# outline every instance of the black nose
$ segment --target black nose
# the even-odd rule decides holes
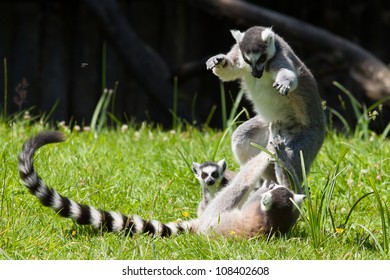
[[[261,78],[263,73],[263,69],[259,70],[254,67],[251,72],[252,76],[256,78]]]
[[[206,183],[209,187],[210,186],[214,184],[216,182],[213,180],[207,180]]]

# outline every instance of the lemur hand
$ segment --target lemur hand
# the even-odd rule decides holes
[[[228,62],[228,57],[227,59],[226,55],[220,54],[215,56],[214,56],[207,60],[206,65],[207,69],[210,70],[211,70],[216,67],[224,67]]]
[[[279,91],[279,92],[282,96],[286,96],[288,93],[290,89],[290,83],[287,79],[286,81],[282,81],[280,82],[276,81],[273,83],[273,87]]]

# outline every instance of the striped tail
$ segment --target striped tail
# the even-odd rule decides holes
[[[68,198],[61,195],[54,189],[48,187],[39,176],[36,172],[33,165],[34,155],[39,148],[47,144],[63,142],[65,138],[63,133],[56,131],[44,131],[32,137],[23,144],[22,150],[19,154],[18,159],[19,163],[18,166],[20,176],[24,184],[34,196],[38,198],[44,206],[51,208],[63,217],[72,219],[77,223],[81,225],[90,225],[97,229],[102,229],[111,232],[120,232],[131,236],[136,233],[147,233],[152,235],[161,237],[175,235],[192,230],[193,226],[193,221],[173,222],[163,224],[155,220],[147,221],[136,215],[126,216],[116,212],[110,211],[99,210],[91,206],[80,204]]]

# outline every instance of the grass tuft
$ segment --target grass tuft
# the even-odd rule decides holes
[[[390,97],[383,98],[382,100],[376,102],[369,107],[367,107],[364,103],[360,103],[353,95],[351,92],[338,82],[334,81],[333,83],[341,92],[347,96],[352,107],[356,120],[356,124],[354,130],[354,137],[361,138],[359,139],[369,140],[373,133],[370,128],[370,123],[376,119],[380,113],[382,104],[389,100],[390,100]],[[331,114],[337,116],[344,126],[348,135],[351,133],[352,129],[347,120],[343,117],[344,116],[332,108],[328,108]],[[383,129],[384,133],[382,137],[386,137],[390,130],[390,124],[386,124],[388,125]],[[344,104],[344,102],[341,103]]]

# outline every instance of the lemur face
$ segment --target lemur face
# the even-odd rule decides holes
[[[202,164],[197,163],[193,162],[192,168],[194,173],[196,177],[202,185],[202,186],[206,186],[210,187],[213,186],[223,178],[225,170],[227,165],[225,161],[226,160],[222,160],[217,163],[211,162],[206,162]]]
[[[268,211],[275,207],[280,209],[285,208],[289,208],[293,209],[295,206],[294,204],[301,206],[302,203],[306,196],[302,194],[296,194],[286,187],[279,185],[271,185],[268,191],[263,194],[261,200],[261,207],[263,211]]]
[[[274,56],[275,52],[275,40],[273,31],[269,28],[257,27],[252,27],[245,32],[231,31],[234,38],[235,38],[241,52],[242,58],[245,63],[249,65],[251,72],[252,76],[256,78],[261,78],[267,62],[269,60]]]
[[[217,167],[213,166],[205,166],[207,167],[202,168],[201,173],[200,175],[202,180],[209,186],[211,186],[215,184],[219,178],[220,176],[220,174]]]
[[[267,56],[265,53],[257,52],[250,52],[248,53],[242,53],[243,59],[251,68],[251,73],[253,77],[257,78],[261,78],[263,74],[264,69],[266,60],[267,60]]]

